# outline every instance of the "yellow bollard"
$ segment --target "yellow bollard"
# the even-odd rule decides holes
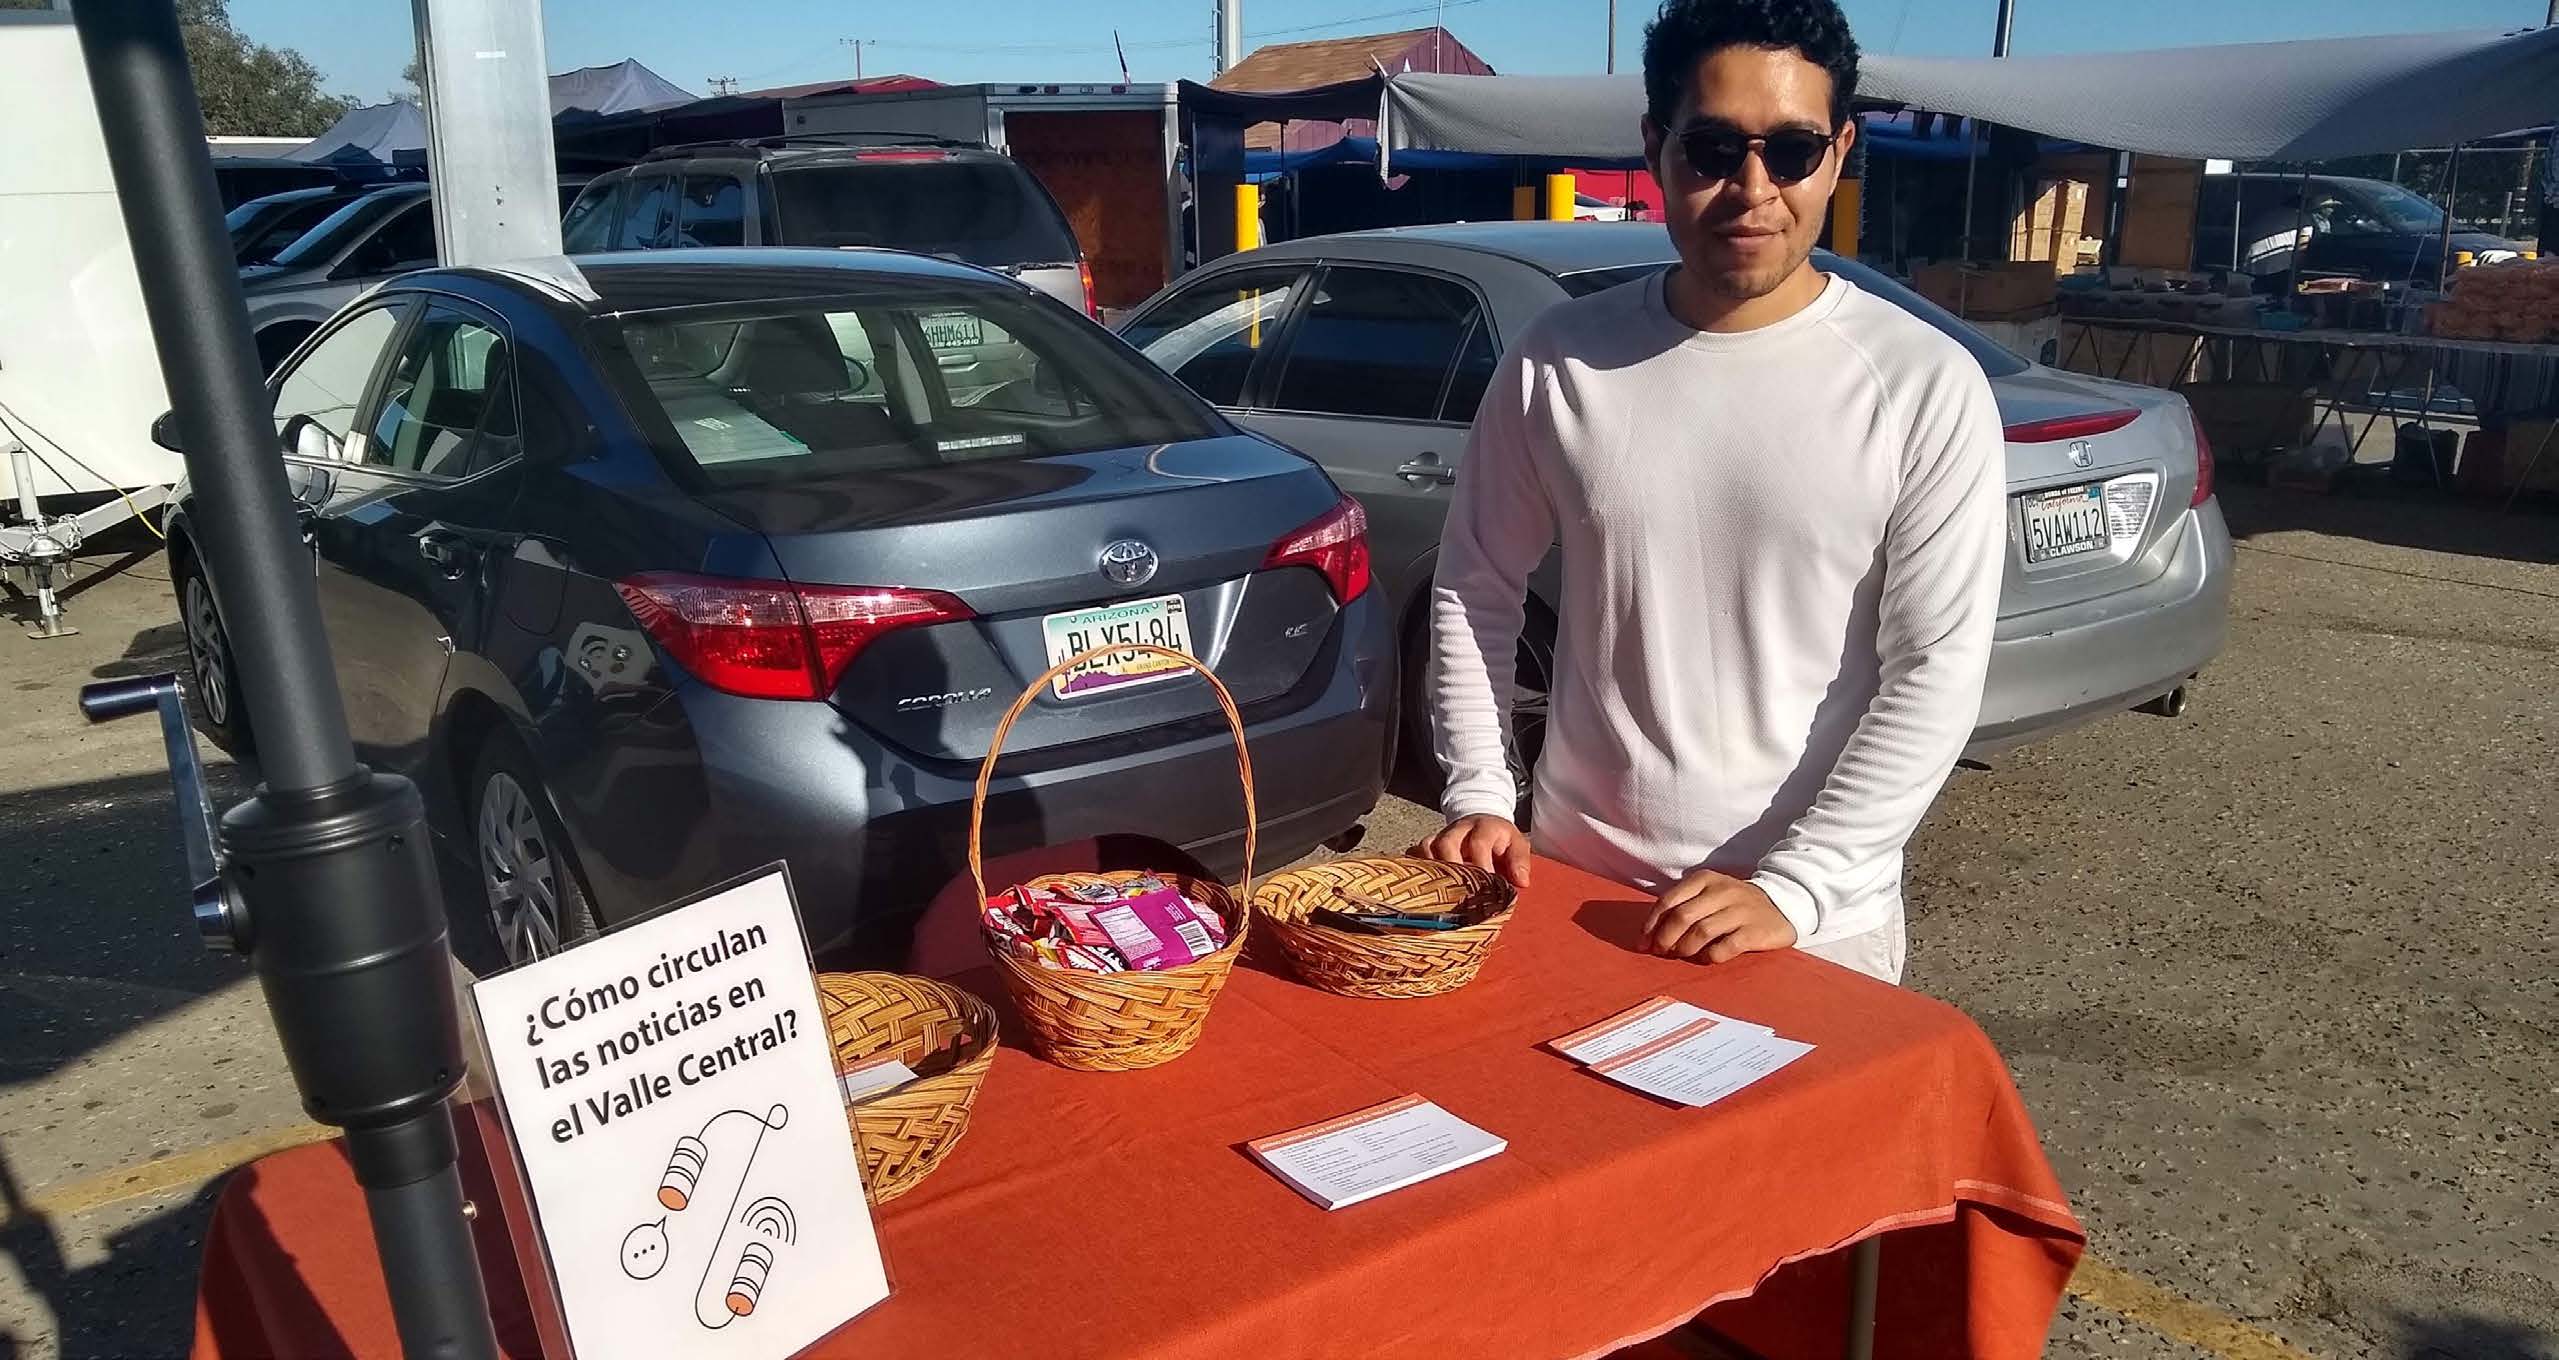
[[[1258,185],[1247,183],[1235,186],[1235,249],[1239,252],[1255,250],[1261,245],[1261,195]]]
[[[1854,179],[1842,179],[1837,183],[1831,204],[1830,249],[1843,258],[1856,259],[1859,248],[1859,229],[1862,182]]]
[[[1549,174],[1545,180],[1545,218],[1554,221],[1571,221],[1575,219],[1575,177],[1569,173]]]

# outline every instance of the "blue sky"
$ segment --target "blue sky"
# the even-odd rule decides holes
[[[950,82],[1115,79],[1112,29],[1127,42],[1130,72],[1138,81],[1208,77],[1211,0],[981,0],[882,6],[832,0],[547,0],[549,64],[554,71],[634,57],[679,85],[702,90],[713,76],[735,76],[747,87],[819,80],[853,73],[852,35],[874,41],[861,54],[866,74],[906,71]],[[2015,51],[2022,54],[2448,29],[2511,29],[2541,22],[2546,0],[2017,0]],[[298,48],[322,69],[329,91],[377,101],[395,86],[411,51],[410,4],[400,0],[230,0],[233,22],[259,41]],[[1500,71],[1518,73],[1596,72],[1602,65],[1606,0],[1445,0],[1444,24]],[[1987,54],[1996,0],[1844,0],[1861,43],[1871,51],[1956,55]],[[1426,0],[1245,0],[1246,45],[1427,26],[1433,13]],[[1632,70],[1650,0],[1620,0],[1619,66]]]

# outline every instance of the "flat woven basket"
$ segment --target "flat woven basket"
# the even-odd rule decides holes
[[[1517,893],[1505,879],[1475,868],[1402,857],[1343,858],[1270,876],[1249,900],[1302,978],[1322,990],[1357,998],[1405,998],[1435,995],[1464,986],[1478,974],[1511,912]],[[1402,909],[1435,913],[1494,900],[1500,908],[1482,922],[1445,931],[1367,934],[1321,925],[1306,918],[1315,909],[1341,906],[1344,895]]]
[[[989,899],[981,850],[985,807],[998,758],[1013,724],[1051,682],[1087,660],[1116,652],[1145,652],[1179,663],[1207,680],[1234,737],[1245,815],[1244,887],[1238,892],[1212,881],[1168,870],[1156,874],[1192,899],[1217,911],[1228,927],[1226,944],[1206,958],[1163,970],[1093,973],[1046,968],[989,940],[990,952],[1021,1017],[1026,1038],[1036,1052],[1059,1066],[1084,1071],[1123,1071],[1154,1067],[1186,1053],[1199,1039],[1211,1004],[1222,990],[1243,947],[1252,916],[1242,903],[1250,891],[1257,822],[1253,777],[1240,714],[1226,687],[1196,659],[1173,649],[1134,645],[1096,649],[1062,661],[1031,683],[999,722],[976,781],[967,847],[969,869],[981,900]],[[1021,886],[1127,881],[1147,876],[1142,869],[1043,876]]]
[[[866,1194],[873,1205],[885,1203],[913,1188],[945,1158],[965,1132],[980,1084],[992,1063],[998,1042],[996,1012],[982,999],[938,981],[884,972],[820,973],[816,979],[824,1021],[839,1073],[889,1055],[927,1076],[853,1106],[848,1113],[861,1163]]]

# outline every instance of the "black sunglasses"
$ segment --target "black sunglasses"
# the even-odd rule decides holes
[[[1792,186],[1818,171],[1834,145],[1835,135],[1800,129],[1785,129],[1763,136],[1752,136],[1727,128],[1704,126],[1687,129],[1676,138],[1689,165],[1698,175],[1709,180],[1724,180],[1738,176],[1751,152],[1756,150],[1770,179],[1779,186]]]

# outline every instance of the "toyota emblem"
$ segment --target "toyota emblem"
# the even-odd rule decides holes
[[[1140,586],[1154,578],[1161,564],[1158,555],[1147,543],[1133,539],[1125,539],[1110,543],[1100,552],[1099,569],[1109,581],[1122,586]]]
[[[2073,440],[2068,447],[2068,456],[2074,467],[2082,469],[2090,468],[2093,462],[2090,444],[2084,440]]]

